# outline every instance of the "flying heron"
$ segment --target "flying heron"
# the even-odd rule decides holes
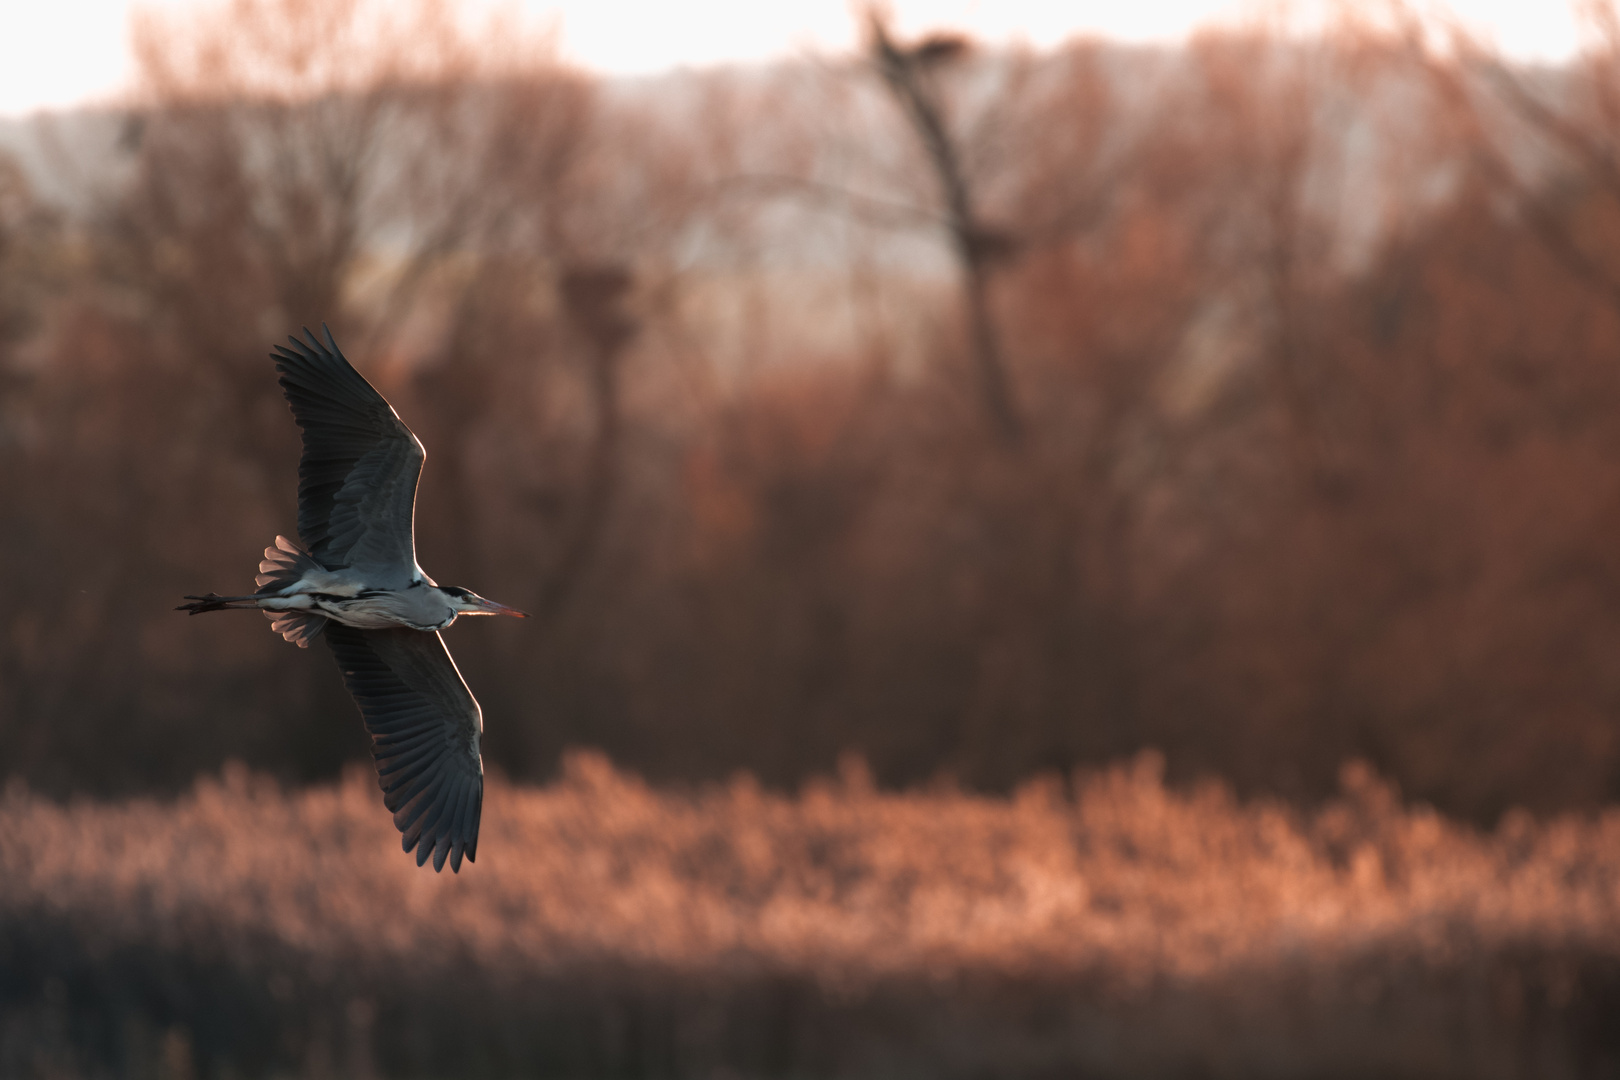
[[[481,711],[438,634],[462,615],[526,615],[463,588],[437,585],[416,563],[413,526],[415,495],[425,449],[385,399],[346,361],[324,323],[322,343],[308,329],[272,354],[282,388],[304,437],[298,496],[298,532],[304,547],[280,535],[260,563],[255,594],[187,596],[192,602],[176,609],[192,613],[244,609],[262,610],[285,639],[303,648],[323,632],[370,734],[380,784],[407,853],[415,849],[418,867],[432,857],[435,872],[475,859],[482,800]]]

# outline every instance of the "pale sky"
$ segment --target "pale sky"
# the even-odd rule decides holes
[[[853,48],[857,35],[851,0],[497,0],[457,0],[469,10],[514,9],[538,25],[556,22],[563,59],[604,74],[649,74],[677,67],[766,60],[813,51],[837,53]],[[174,10],[196,6],[196,0],[0,0],[0,117],[113,99],[131,76],[127,42],[128,14],[136,4]],[[1170,43],[1209,22],[1234,22],[1257,10],[1254,0],[890,0],[897,27],[903,34],[938,28],[958,29],[990,43],[1019,41],[1046,47],[1081,34],[1138,43]],[[1576,24],[1560,0],[1452,0],[1447,6],[1512,57],[1552,61],[1570,56],[1576,45]]]

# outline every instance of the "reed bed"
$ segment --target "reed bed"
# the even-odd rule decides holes
[[[477,864],[438,876],[404,858],[369,774],[357,768],[335,785],[291,792],[235,767],[173,801],[54,803],[13,785],[0,800],[0,1064],[6,1075],[254,1074],[457,1075],[1049,1075],[1604,1075],[1620,1047],[1606,1031],[1620,997],[1620,811],[1539,822],[1514,813],[1488,834],[1407,804],[1362,766],[1347,767],[1342,797],[1313,811],[1235,798],[1220,785],[1167,789],[1155,754],[1093,775],[1035,780],[1002,799],[949,790],[878,792],[858,762],[792,796],[769,792],[744,776],[723,787],[658,791],[591,754],[574,754],[559,782],[537,789],[490,779]]]

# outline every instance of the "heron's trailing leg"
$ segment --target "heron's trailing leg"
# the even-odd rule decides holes
[[[177,607],[175,610],[188,611],[191,615],[218,610],[256,610],[259,606],[257,602],[261,597],[252,595],[246,596],[223,596],[211,593],[204,596],[196,596],[188,595],[184,598],[195,602]]]
[[[221,596],[214,593],[184,597],[195,602],[176,608],[193,614],[221,610],[261,609],[272,622],[272,629],[294,644],[304,647],[326,627],[326,615],[315,609],[318,596],[305,594],[308,574],[327,575],[326,571],[294,542],[283,536],[277,536],[275,544],[267,548],[256,581],[260,588],[257,593],[244,596]],[[349,594],[358,591],[352,587],[345,590],[342,582],[333,582],[329,585]]]

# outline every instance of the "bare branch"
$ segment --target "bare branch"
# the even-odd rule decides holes
[[[981,399],[994,431],[1005,446],[1017,446],[1023,438],[1023,422],[1015,403],[990,304],[989,291],[991,264],[1011,251],[1011,238],[981,222],[976,215],[970,186],[956,145],[947,129],[943,107],[929,78],[939,67],[964,55],[969,45],[962,39],[935,35],[908,49],[895,43],[878,8],[867,8],[870,57],[922,144],[944,198],[947,225],[962,272],[972,353],[978,377]]]

